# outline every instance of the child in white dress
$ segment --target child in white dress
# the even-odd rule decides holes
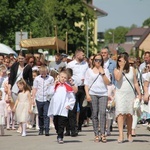
[[[15,103],[15,105],[13,109],[14,112],[15,110],[16,114],[17,120],[20,125],[21,125],[22,131],[22,136],[26,136],[26,124],[29,120],[30,119],[31,107],[32,106],[31,103],[31,98],[30,89],[26,83],[23,79],[22,79],[17,82],[18,89],[19,87],[19,92],[18,97]]]
[[[6,111],[6,103],[3,99],[2,101],[2,92],[0,89],[0,129],[1,135],[4,135],[4,127],[5,123]]]
[[[57,135],[57,140],[59,144],[63,144],[63,139],[64,129],[66,125],[68,115],[68,111],[73,109],[75,102],[75,98],[74,93],[72,87],[68,84],[66,82],[68,78],[67,72],[65,71],[61,71],[59,75],[59,79],[55,81],[55,85],[50,88],[50,94],[53,94],[53,97],[52,97],[48,112],[48,116],[53,116],[54,118],[54,123],[56,131],[58,136]]]

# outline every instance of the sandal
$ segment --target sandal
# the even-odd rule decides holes
[[[101,136],[101,141],[104,143],[108,142],[107,141],[106,136],[104,135]]]
[[[99,136],[95,136],[94,142],[98,143],[100,141]]]

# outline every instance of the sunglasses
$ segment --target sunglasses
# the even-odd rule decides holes
[[[34,63],[33,60],[32,62],[28,62],[30,63]]]
[[[96,59],[93,61],[98,62],[102,62],[102,59]]]
[[[118,60],[118,62],[122,62],[122,60]]]

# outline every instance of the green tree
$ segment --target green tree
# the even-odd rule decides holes
[[[0,5],[0,37],[1,43],[5,43],[14,48],[15,38],[15,32],[21,30],[29,32],[32,28],[36,29],[36,33],[34,30],[34,35],[39,35],[38,31],[37,33],[39,27],[37,23],[36,24],[41,4],[41,1],[39,0],[1,0]]]
[[[125,36],[129,30],[129,28],[128,27],[118,26],[120,27],[116,27],[115,29],[109,29],[105,32],[104,37],[106,42],[111,43],[113,43],[114,40],[114,43],[124,43],[125,41]]]
[[[150,18],[146,19],[143,23],[143,26],[149,26],[150,28]]]

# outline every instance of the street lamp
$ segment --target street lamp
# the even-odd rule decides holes
[[[86,47],[87,53],[86,54],[88,59],[89,52],[88,50],[89,48],[89,23],[87,18],[86,25]]]
[[[110,32],[111,31],[107,32],[111,35],[112,35],[112,37],[113,49],[114,51],[114,31]]]

